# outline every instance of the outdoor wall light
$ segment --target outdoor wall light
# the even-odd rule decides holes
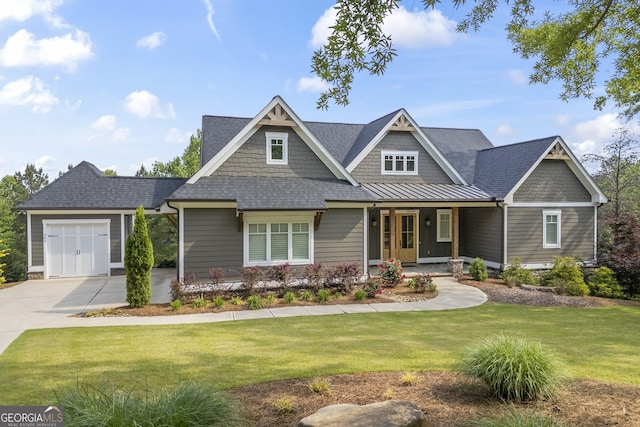
[[[374,228],[377,227],[377,218],[373,217],[371,221],[371,224]]]
[[[430,227],[431,226],[431,222],[430,217],[426,217],[425,219],[425,223],[426,227]]]

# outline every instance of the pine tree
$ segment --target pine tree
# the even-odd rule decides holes
[[[144,214],[144,209],[141,205],[136,211],[133,231],[126,241],[125,254],[126,283],[127,297],[127,301],[132,308],[143,307],[149,304],[151,296],[151,271],[154,261],[152,244],[148,234],[147,224]]]

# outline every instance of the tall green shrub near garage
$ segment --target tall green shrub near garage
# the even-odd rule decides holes
[[[139,206],[136,211],[133,231],[126,241],[125,254],[125,258],[127,301],[132,308],[147,306],[149,304],[151,296],[151,271],[154,261],[152,244],[148,234],[148,230],[143,207]]]

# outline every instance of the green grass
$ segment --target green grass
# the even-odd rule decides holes
[[[541,308],[488,303],[471,309],[441,311],[298,317],[217,323],[161,326],[71,328],[25,331],[0,357],[0,405],[50,404],[55,401],[55,392],[74,387],[80,381],[98,385],[106,381],[123,389],[135,386],[156,388],[173,387],[186,380],[209,384],[217,390],[277,379],[327,376],[333,374],[372,371],[403,371],[450,370],[468,347],[481,339],[503,333],[539,341],[564,363],[571,376],[640,386],[640,355],[637,350],[640,334],[640,309],[636,307],[611,307],[592,309],[564,308]]]

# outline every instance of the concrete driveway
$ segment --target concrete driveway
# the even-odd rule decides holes
[[[0,353],[25,330],[65,326],[71,326],[68,316],[79,313],[103,308],[127,305],[125,276],[112,276],[110,277],[75,278],[40,280],[31,280],[16,286],[0,290]],[[152,303],[164,303],[170,301],[170,280],[176,277],[175,269],[153,269],[152,274]]]

